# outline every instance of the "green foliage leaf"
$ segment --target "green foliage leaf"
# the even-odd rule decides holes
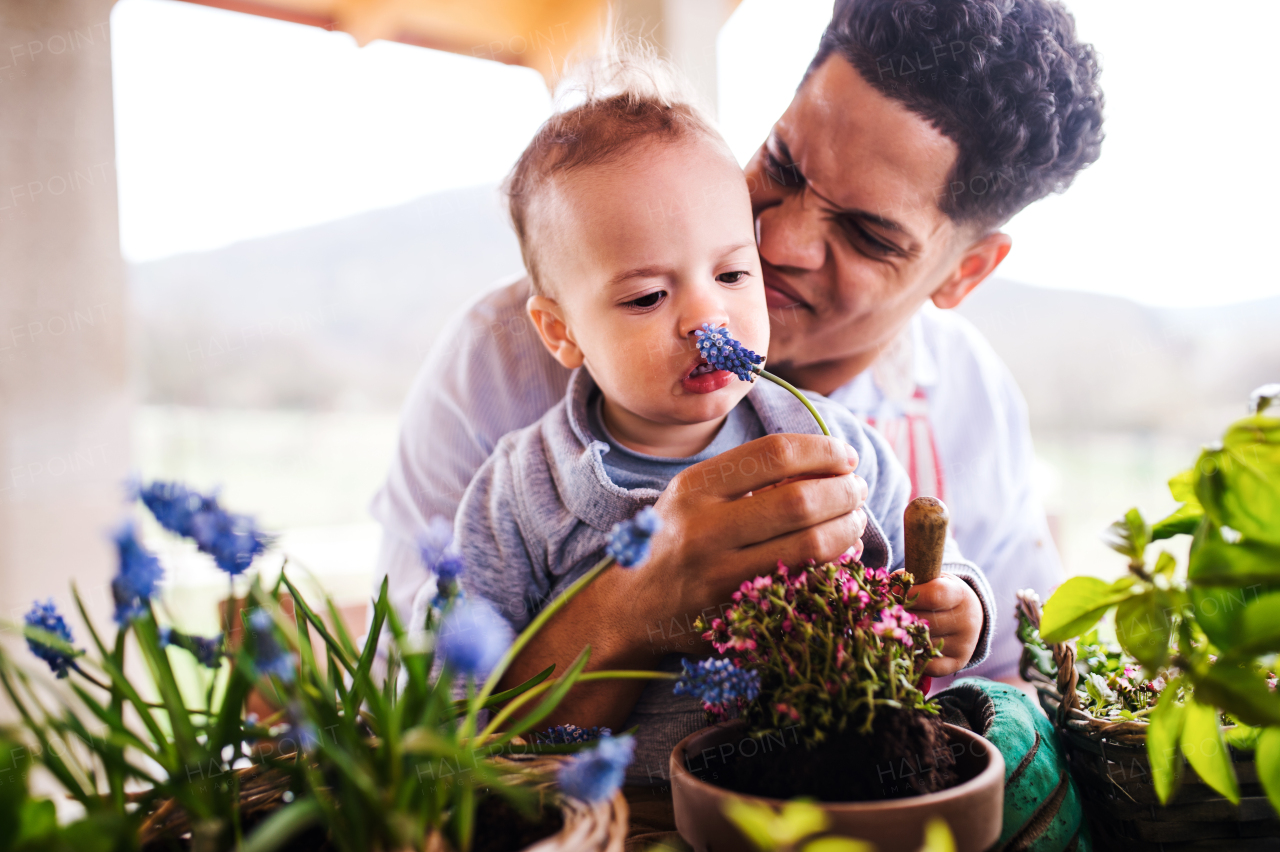
[[[1164,540],[1180,534],[1193,535],[1198,529],[1204,518],[1203,508],[1198,503],[1184,505],[1168,516],[1155,523],[1152,527],[1151,536],[1152,541]]]
[[[1216,526],[1209,524],[1196,535],[1190,555],[1188,567],[1188,580],[1198,585],[1230,585],[1243,586],[1280,583],[1280,546],[1244,539],[1233,544],[1226,541]]]
[[[1168,481],[1169,489],[1174,499],[1183,504],[1179,509],[1153,525],[1151,533],[1151,541],[1166,539],[1178,534],[1194,534],[1204,516],[1204,511],[1195,493],[1195,480],[1196,470],[1193,468],[1177,474]]]
[[[925,834],[925,842],[921,852],[955,852],[956,847],[953,836],[945,820],[939,817],[932,817],[926,825]]]
[[[1239,420],[1228,428],[1219,448],[1204,450],[1197,464],[1196,494],[1210,519],[1217,525],[1233,528],[1249,540],[1280,547],[1280,418],[1256,415]]]
[[[1127,557],[1134,563],[1141,562],[1147,545],[1151,540],[1151,529],[1137,508],[1132,508],[1120,519],[1114,522],[1103,535],[1104,540],[1109,547]]]
[[[1240,721],[1250,725],[1280,725],[1280,697],[1267,686],[1264,673],[1221,658],[1206,669],[1193,674],[1196,695],[1201,699],[1212,703]]]
[[[1214,706],[1193,698],[1186,706],[1184,723],[1179,745],[1188,762],[1205,783],[1234,804],[1238,804],[1240,798],[1237,780],[1228,749],[1218,722],[1219,711]]]
[[[1171,608],[1167,606],[1166,597],[1155,588],[1121,601],[1116,610],[1116,627],[1117,637],[1124,650],[1144,665],[1153,670],[1163,665],[1168,658],[1173,625]]]
[[[1231,747],[1241,751],[1252,751],[1256,749],[1258,740],[1264,728],[1238,723],[1231,727],[1223,729],[1224,738]]]
[[[848,838],[832,837],[825,837],[806,843],[802,852],[876,852],[876,846],[870,842]]]
[[[1179,680],[1175,679],[1167,685],[1150,717],[1150,725],[1147,732],[1147,748],[1154,786],[1162,804],[1167,804],[1176,788],[1180,778],[1181,768],[1178,745],[1181,738],[1185,720],[1185,705],[1177,700]]]
[[[1098,707],[1105,707],[1117,703],[1118,699],[1117,693],[1108,686],[1105,678],[1095,672],[1091,672],[1085,679],[1084,683],[1086,691]]]
[[[808,799],[798,799],[785,803],[780,811],[775,811],[768,804],[749,801],[730,796],[724,801],[723,810],[727,818],[762,852],[769,852],[786,847],[791,847],[808,837],[823,831],[829,826],[829,819],[820,807]]]
[[[1043,640],[1050,643],[1063,642],[1080,635],[1095,625],[1110,607],[1132,596],[1133,577],[1127,577],[1110,584],[1094,577],[1073,577],[1063,583],[1045,604],[1041,622],[1040,633]]]
[[[1237,657],[1271,651],[1280,651],[1280,589],[1259,590],[1254,588],[1206,587],[1194,586],[1189,590],[1195,620],[1216,647]]]
[[[1168,486],[1172,497],[1180,503],[1193,504],[1197,507],[1201,506],[1195,492],[1196,478],[1196,468],[1191,468],[1177,474],[1168,480]]]
[[[1280,813],[1280,727],[1267,727],[1259,736],[1255,754],[1256,770],[1263,788],[1274,810]]]
[[[13,843],[14,848],[27,846],[37,848],[48,843],[56,835],[58,828],[56,807],[51,800],[29,800],[24,802],[18,816],[17,831]]]
[[[1173,577],[1172,576],[1176,568],[1176,559],[1172,554],[1166,551],[1161,551],[1158,556],[1154,567],[1152,573],[1157,576]]]

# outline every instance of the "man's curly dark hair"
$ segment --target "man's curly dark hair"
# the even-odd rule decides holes
[[[988,229],[999,227],[1027,205],[1051,193],[1065,191],[1078,171],[1095,161],[1100,154],[1104,101],[1095,49],[1077,38],[1074,18],[1057,0],[837,0],[833,17],[823,35],[806,77],[834,54],[844,57],[872,86],[924,118],[958,145],[959,153],[946,192],[939,191],[939,206],[952,220]]]

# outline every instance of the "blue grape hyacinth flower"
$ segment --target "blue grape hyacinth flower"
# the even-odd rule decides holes
[[[274,620],[266,610],[259,608],[250,613],[248,624],[254,635],[254,666],[260,675],[274,675],[285,683],[292,683],[295,676],[294,658],[287,650],[281,647],[276,638]]]
[[[204,637],[182,633],[164,625],[159,630],[159,636],[162,647],[173,646],[183,648],[192,654],[201,665],[215,670],[220,667],[223,654],[223,638],[221,634],[211,637]]]
[[[431,603],[436,609],[443,610],[451,599],[460,593],[459,580],[465,572],[465,563],[459,550],[453,541],[453,525],[443,516],[434,516],[428,523],[426,531],[418,537],[419,554],[425,568],[434,576],[437,591]]]
[[[457,600],[442,620],[438,635],[437,650],[441,658],[452,672],[477,679],[486,676],[498,663],[513,642],[513,632],[507,621],[484,599],[467,597]]]
[[[731,372],[743,381],[753,382],[756,377],[753,368],[763,363],[764,357],[745,347],[730,335],[726,327],[713,328],[709,323],[702,323],[702,329],[695,331],[696,346],[703,358],[716,369]]]
[[[138,497],[165,529],[195,541],[199,550],[212,556],[220,569],[232,575],[241,574],[250,566],[256,556],[265,551],[272,538],[258,529],[250,516],[228,512],[219,505],[216,494],[204,495],[179,483],[157,481],[136,489]]]
[[[465,571],[465,564],[458,549],[453,542],[453,525],[443,516],[435,516],[428,523],[427,530],[419,537],[418,544],[420,556],[426,568],[436,576],[438,580],[446,582],[456,582]]]
[[[25,616],[26,625],[43,630],[70,644],[73,640],[71,632],[62,615],[58,613],[55,605],[51,598],[45,603],[33,602],[32,608]],[[69,670],[75,666],[74,655],[32,637],[27,637],[27,644],[32,653],[47,663],[58,678],[66,678]]]
[[[738,700],[751,701],[758,697],[760,689],[760,672],[737,667],[729,658],[721,657],[701,660],[691,665],[688,659],[682,660],[683,672],[673,688],[674,695],[690,695],[700,700],[706,708],[728,705]]]
[[[633,757],[635,745],[634,739],[628,734],[617,737],[607,736],[601,738],[595,748],[579,753],[564,764],[558,772],[558,779],[561,789],[566,795],[587,802],[600,802],[611,798],[621,786],[625,777],[625,772]]]
[[[650,505],[643,508],[630,520],[615,524],[611,530],[606,550],[607,555],[613,557],[618,564],[625,568],[630,568],[641,564],[648,558],[651,538],[661,529],[661,521],[657,513]]]
[[[572,724],[556,726],[535,734],[535,742],[544,745],[562,745],[584,743],[613,735],[609,727],[593,727],[586,729]]]
[[[164,572],[157,558],[145,549],[137,539],[136,530],[132,523],[126,523],[112,536],[118,552],[118,571],[110,586],[115,606],[115,622],[122,627],[148,612],[150,601]]]

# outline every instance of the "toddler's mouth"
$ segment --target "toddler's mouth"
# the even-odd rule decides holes
[[[690,378],[715,372],[715,368],[704,359],[700,361],[688,375],[687,378]]]
[[[692,394],[708,394],[722,389],[734,381],[733,374],[723,370],[718,370],[704,359],[701,359],[681,382],[684,392]]]

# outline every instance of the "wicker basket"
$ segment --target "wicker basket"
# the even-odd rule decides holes
[[[526,848],[523,852],[623,852],[628,829],[628,805],[620,790],[609,800],[591,803],[556,795],[551,784],[544,781],[537,788],[551,796],[560,809],[564,824],[560,830]],[[264,815],[284,805],[290,778],[280,771],[258,765],[236,771],[240,794],[240,814],[242,819]],[[175,800],[165,800],[146,820],[140,832],[141,845],[145,848],[171,848],[175,842],[190,838],[193,828],[187,814]],[[530,757],[496,758],[520,763],[525,770],[552,777],[564,758],[560,756],[544,755]],[[432,830],[426,839],[425,848],[430,852],[453,852],[453,848],[439,831]]]
[[[1259,785],[1252,753],[1229,749],[1240,785],[1241,799],[1237,807],[1203,783],[1191,768],[1184,766],[1181,786],[1167,807],[1160,804],[1153,785],[1146,750],[1146,721],[1108,722],[1084,711],[1076,689],[1078,677],[1074,644],[1060,643],[1050,645],[1057,671],[1056,679],[1037,669],[1031,653],[1024,651],[1021,662],[1021,675],[1036,687],[1041,705],[1058,730],[1068,762],[1079,787],[1096,848],[1129,852],[1186,852],[1280,850],[1280,821]],[[1018,610],[1038,629],[1042,605],[1033,591],[1018,592]]]

